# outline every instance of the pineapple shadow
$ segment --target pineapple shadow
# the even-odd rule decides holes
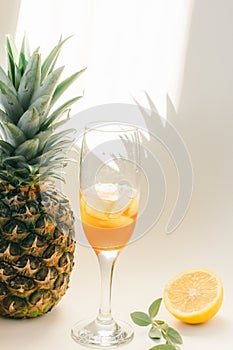
[[[232,20],[233,10],[232,1],[224,0],[224,7],[222,2],[209,0],[205,1],[197,0],[194,3],[188,40],[180,100],[175,113],[171,103],[168,103],[168,118],[184,139],[190,154],[194,173],[194,186],[191,203],[186,221],[186,230],[183,226],[184,231],[182,245],[185,252],[185,243],[188,247],[192,246],[192,255],[200,265],[202,260],[210,264],[222,274],[226,274],[226,266],[232,266],[232,236],[227,226],[223,233],[222,223],[229,222],[232,228],[232,213],[226,208],[232,208],[233,202],[233,193],[232,178],[233,174],[232,157],[233,141],[232,137],[233,121],[233,101],[232,97],[233,85],[233,72],[232,68],[233,56],[233,46],[228,43],[232,41],[233,24]],[[211,250],[206,250],[205,241],[208,245],[218,241],[218,244],[213,244]]]
[[[217,217],[223,213],[227,204],[232,204],[233,192],[232,185],[232,153],[233,101],[232,97],[233,85],[233,73],[232,69],[233,55],[233,47],[229,44],[232,40],[233,25],[232,21],[233,9],[231,0],[225,0],[224,4],[216,0],[196,0],[194,3],[188,40],[180,100],[176,114],[169,102],[168,107],[168,118],[183,136],[191,155],[195,177],[195,185],[192,202],[197,224],[209,224],[213,219],[213,215]]]
[[[171,259],[181,255],[181,265],[192,263],[209,265],[225,278],[232,275],[231,267],[233,263],[232,250],[232,215],[233,195],[232,177],[233,173],[232,158],[233,141],[232,137],[233,121],[233,101],[232,97],[233,85],[233,72],[232,68],[233,56],[233,46],[229,44],[232,40],[233,25],[232,21],[233,11],[232,1],[227,0],[223,2],[208,0],[196,0],[194,2],[187,47],[182,86],[179,103],[175,110],[170,100],[168,98],[167,111],[167,118],[183,136],[191,157],[194,173],[194,186],[191,204],[188,215],[180,233],[181,245],[176,247],[177,249]],[[227,344],[231,342],[230,336],[232,325],[222,314],[220,309],[219,314],[206,324],[191,326],[178,322],[174,325],[185,336],[214,338],[215,344],[221,348],[222,338],[218,334],[226,334],[225,340]],[[225,307],[232,310],[231,298],[225,298]]]

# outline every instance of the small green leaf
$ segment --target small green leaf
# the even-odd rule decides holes
[[[152,319],[157,315],[162,301],[162,298],[160,298],[156,300],[150,305],[148,312],[149,310],[149,314]]]
[[[176,347],[172,345],[168,344],[161,344],[157,345],[149,349],[150,350],[176,350]]]
[[[165,324],[165,321],[159,320],[153,320],[153,324],[154,323],[161,326],[161,325]]]
[[[181,335],[173,328],[172,327],[168,327],[167,332],[167,339],[168,337],[170,341],[175,344],[182,344],[183,342]]]
[[[142,312],[141,312],[137,311],[139,312],[134,312],[130,314],[131,317],[134,323],[140,326],[149,326],[147,325],[151,324],[151,320],[149,316],[146,313]]]
[[[152,339],[160,339],[161,337],[161,332],[157,327],[153,326],[152,326],[149,332],[149,337]]]
[[[161,326],[161,328],[166,334],[168,330],[168,324],[164,322]]]

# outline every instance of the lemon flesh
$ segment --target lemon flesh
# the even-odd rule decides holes
[[[204,323],[211,319],[219,310],[222,304],[223,296],[223,288],[221,280],[214,272],[208,269],[191,269],[180,273],[172,278],[166,283],[163,297],[165,305],[168,311],[181,321],[192,324]]]

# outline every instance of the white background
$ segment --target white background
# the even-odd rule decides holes
[[[17,23],[17,0],[12,2],[0,0],[0,44],[4,44],[4,34],[16,31],[16,41],[27,31],[32,47],[40,46],[45,51],[58,40],[61,33],[65,35],[76,34],[66,45],[66,53],[62,57],[71,71],[88,66],[88,72],[71,92],[80,94],[85,87],[85,97],[73,112],[98,104],[113,102],[133,103],[132,95],[146,105],[143,90],[148,92],[158,109],[178,130],[188,147],[194,171],[194,188],[190,208],[182,223],[172,235],[168,236],[164,233],[175,196],[170,166],[164,160],[164,169],[168,180],[168,197],[164,212],[159,222],[144,238],[125,249],[119,259],[114,280],[113,314],[129,321],[129,313],[136,309],[145,310],[152,300],[161,296],[164,283],[177,272],[191,267],[207,267],[214,270],[222,278],[225,290],[224,303],[218,315],[205,325],[193,327],[179,323],[162,308],[160,317],[165,319],[182,333],[187,350],[216,350],[222,348],[231,348],[233,324],[232,311],[233,219],[232,215],[233,201],[232,179],[233,175],[232,157],[233,141],[233,68],[233,2],[229,0],[137,0],[115,1],[111,0],[89,1],[36,1],[23,0]],[[1,346],[10,350],[30,348],[37,349],[82,349],[70,339],[69,331],[74,322],[96,313],[99,297],[99,279],[97,261],[89,249],[78,247],[76,268],[73,274],[70,289],[58,307],[51,313],[39,319],[22,321],[0,320]],[[124,349],[146,350],[153,345],[146,335],[146,330],[135,327],[136,339]],[[3,50],[0,58],[4,65]]]

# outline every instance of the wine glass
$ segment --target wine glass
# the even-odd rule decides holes
[[[87,239],[98,259],[101,275],[101,298],[98,316],[91,322],[86,321],[77,323],[73,328],[71,334],[73,339],[80,344],[88,347],[103,348],[114,347],[129,342],[133,337],[133,331],[130,325],[122,321],[115,321],[111,313],[111,296],[113,269],[116,259],[123,248],[130,240],[135,226],[138,211],[139,199],[139,135],[136,127],[125,123],[102,122],[92,124],[86,127],[82,143],[80,162],[80,211],[83,230]]]

